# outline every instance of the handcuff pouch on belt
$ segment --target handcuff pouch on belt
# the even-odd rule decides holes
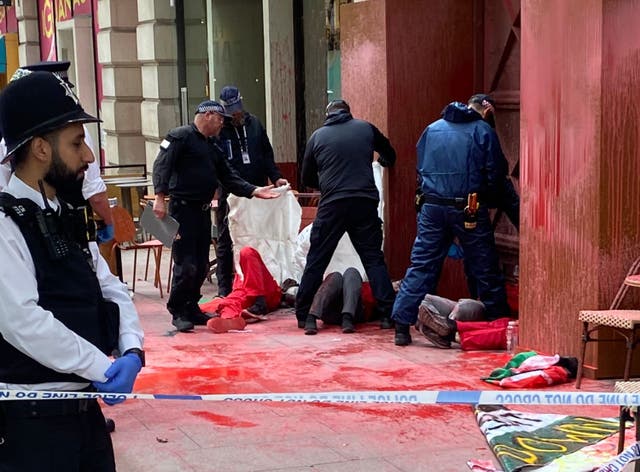
[[[477,195],[477,193],[469,193],[467,199],[467,205],[464,209],[464,225],[465,229],[470,230],[474,230],[477,226],[477,214],[479,205]]]

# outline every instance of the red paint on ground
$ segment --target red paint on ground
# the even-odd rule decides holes
[[[243,421],[237,420],[231,417],[220,415],[205,411],[190,411],[189,414],[204,419],[209,422],[213,423],[219,426],[248,428],[258,426],[254,423]]]

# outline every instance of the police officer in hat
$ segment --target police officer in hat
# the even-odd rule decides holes
[[[172,323],[178,331],[185,332],[192,330],[195,325],[205,325],[211,316],[201,311],[198,305],[201,295],[200,291],[209,269],[209,253],[211,242],[211,219],[210,204],[220,183],[233,194],[249,198],[253,196],[266,199],[277,198],[280,194],[272,190],[273,186],[256,186],[244,181],[229,164],[217,138],[223,125],[225,114],[223,106],[211,99],[198,104],[192,124],[171,129],[160,145],[160,150],[153,167],[153,179],[155,198],[153,210],[158,218],[164,218],[167,212],[164,196],[170,196],[168,213],[180,223],[179,234],[173,244],[173,280],[167,307],[172,316]]]
[[[89,165],[83,179],[79,181],[73,186],[59,191],[59,194],[64,191],[64,200],[77,207],[86,206],[87,201],[91,208],[100,218],[102,223],[96,234],[98,243],[103,243],[113,240],[114,234],[113,218],[108,200],[106,185],[100,174],[100,162],[95,158]],[[68,77],[69,61],[45,61],[18,68],[10,80],[13,81],[25,76],[32,72],[40,71],[51,72],[65,81],[70,87],[74,88]],[[6,186],[10,177],[10,163],[0,166],[0,191]],[[93,153],[94,146],[87,128],[85,126],[85,141]],[[5,159],[6,151],[3,140],[0,144],[0,161]]]
[[[48,72],[34,72],[9,84],[0,95],[0,132],[5,138],[8,156],[15,170],[4,193],[0,193],[0,303],[0,389],[131,393],[135,379],[143,364],[143,335],[136,311],[124,285],[115,278],[93,244],[87,244],[86,228],[71,207],[58,197],[59,191],[81,180],[94,156],[84,141],[84,124],[99,121],[84,111],[69,85],[62,79]],[[0,469],[12,471],[115,471],[115,463],[112,445],[99,404],[95,399],[66,399],[46,400],[32,399],[28,401],[0,401]],[[123,398],[115,394],[104,400],[108,404],[120,403]],[[112,361],[108,356],[116,349],[123,355]]]
[[[222,88],[220,95],[220,100],[224,107],[226,113],[231,116],[226,119],[220,135],[221,140],[229,162],[238,172],[243,179],[256,186],[264,186],[270,181],[277,187],[287,185],[288,181],[284,178],[275,162],[273,149],[268,136],[264,127],[258,118],[245,110],[242,97],[238,88],[233,85],[228,85]],[[231,292],[233,281],[233,247],[228,225],[228,218],[229,208],[227,200],[228,192],[225,188],[221,188],[216,215],[216,224],[218,235],[216,254],[217,258],[216,275],[219,295],[226,296]],[[263,307],[256,307],[257,312],[266,310],[266,303],[262,299]]]

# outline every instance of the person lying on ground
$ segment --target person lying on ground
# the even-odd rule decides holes
[[[228,296],[215,298],[208,302],[200,304],[200,309],[205,312],[214,313],[218,315],[207,321],[207,327],[217,333],[244,329],[247,322],[253,322],[266,319],[263,316],[279,307],[282,296],[282,290],[265,265],[257,250],[246,245],[240,250],[239,263],[242,273],[235,275],[232,291]]]
[[[458,334],[461,350],[497,350],[506,348],[506,329],[511,318],[503,317],[488,322],[485,317],[485,307],[482,302],[471,299],[461,299],[457,302],[438,296],[428,294],[420,304],[417,321],[414,327],[422,334],[436,347],[444,349],[451,348],[452,343]]]
[[[355,333],[355,324],[369,320],[374,310],[375,302],[369,283],[363,284],[362,277],[358,270],[353,267],[348,267],[344,273],[334,272],[327,275],[315,295],[310,308],[309,314],[329,325],[340,325],[343,333]],[[317,324],[305,326],[305,335],[314,335],[318,333]]]

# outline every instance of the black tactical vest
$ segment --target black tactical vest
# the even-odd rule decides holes
[[[119,313],[117,304],[104,301],[88,247],[86,223],[80,213],[61,201],[61,211],[59,215],[50,210],[43,210],[31,199],[17,199],[8,193],[0,193],[0,209],[10,216],[19,227],[30,251],[35,267],[39,298],[38,305],[44,309],[52,312],[54,317],[68,328],[109,355],[117,347]],[[75,374],[61,373],[48,368],[22,353],[0,336],[0,382],[16,384],[32,384],[48,382],[87,382]]]

